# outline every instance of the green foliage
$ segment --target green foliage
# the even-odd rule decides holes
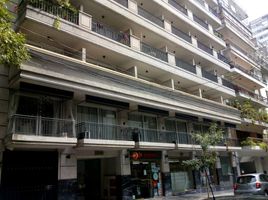
[[[59,30],[60,28],[60,19],[58,15],[57,18],[54,20],[53,27]]]
[[[197,132],[199,133],[195,133],[192,135],[194,140],[201,146],[202,152],[201,156],[197,158],[190,160],[183,161],[183,164],[193,169],[200,170],[205,170],[209,168],[213,168],[215,165],[217,159],[217,155],[215,150],[208,147],[214,146],[219,143],[223,140],[223,131],[219,128],[218,128],[216,123],[212,123],[209,128],[207,132],[203,133]]]
[[[11,23],[12,18],[6,6],[7,0],[0,0],[0,64],[5,64],[10,66],[14,66],[18,67],[22,62],[27,60],[29,59],[29,55],[26,46],[25,48],[25,43],[26,41],[24,35],[20,33],[17,33],[13,30],[12,25],[12,21]]]
[[[258,113],[254,107],[253,106],[251,101],[250,100],[246,100],[248,101],[245,101],[243,105],[241,107],[241,117],[253,120],[254,122],[258,117]]]
[[[242,144],[240,145],[245,146],[257,146],[257,144],[252,138],[248,138],[240,143]]]
[[[57,0],[57,1],[60,6],[65,8],[73,12],[73,13],[77,13],[79,11],[72,5],[71,4],[69,1],[70,0]]]
[[[249,146],[251,147],[258,146],[262,149],[266,151],[268,150],[268,144],[262,141],[255,140],[252,138],[248,138],[240,143],[242,144],[240,145],[245,146]]]

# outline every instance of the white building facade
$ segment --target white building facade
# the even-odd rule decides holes
[[[240,23],[228,7],[228,2],[189,0],[185,1],[167,0],[85,0],[69,1],[75,9],[60,7],[56,1],[44,0],[30,0],[7,4],[16,17],[15,28],[25,34],[31,59],[21,65],[19,69],[1,67],[2,83],[1,118],[2,154],[1,177],[2,199],[30,198],[65,199],[133,199],[175,195],[188,191],[201,191],[205,188],[204,173],[186,168],[181,161],[200,156],[201,147],[193,141],[191,135],[196,132],[206,132],[211,122],[217,123],[224,131],[224,141],[215,147],[218,153],[218,161],[209,174],[215,189],[230,189],[236,176],[241,173],[241,167],[249,172],[262,172],[267,170],[267,154],[263,149],[241,146],[240,140],[249,137],[257,138],[263,140],[267,124],[261,121],[256,122],[241,115],[241,111],[229,104],[237,98],[241,102],[251,99],[258,111],[267,107],[266,95],[260,91],[267,86],[259,65],[243,52],[250,51],[254,54],[255,46],[251,39],[251,32]]]

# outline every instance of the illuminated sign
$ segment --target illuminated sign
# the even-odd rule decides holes
[[[161,157],[161,152],[144,151],[143,151],[131,151],[130,154],[130,158],[133,160],[137,160],[152,159],[159,159],[160,161]]]

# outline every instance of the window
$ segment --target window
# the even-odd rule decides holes
[[[244,184],[256,182],[256,180],[255,176],[241,176],[243,177],[238,177],[237,182],[239,184]]]

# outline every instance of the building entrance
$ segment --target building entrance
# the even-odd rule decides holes
[[[116,200],[116,196],[117,192],[116,187],[116,169],[115,158],[100,158],[94,159],[78,160],[77,166],[77,170],[79,194],[79,199],[82,200]]]

